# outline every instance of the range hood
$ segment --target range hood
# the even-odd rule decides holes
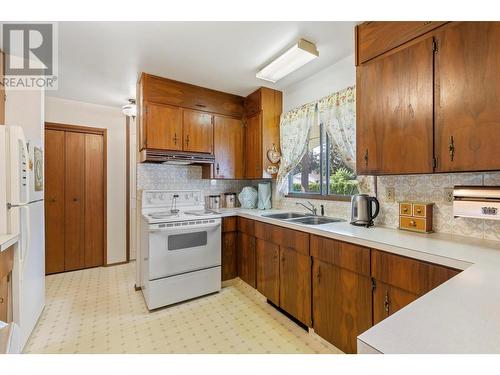
[[[500,220],[500,186],[455,186],[453,193],[453,213],[454,217],[461,217],[476,218],[496,220]]]
[[[140,161],[143,162],[160,163],[178,165],[205,164],[214,164],[215,160],[214,156],[209,154],[197,153],[191,153],[179,151],[173,151],[157,150],[145,149],[140,152]]]

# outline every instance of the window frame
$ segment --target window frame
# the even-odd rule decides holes
[[[329,178],[331,169],[328,152],[330,148],[330,139],[322,122],[319,124],[320,128],[320,191],[317,193],[308,192],[304,193],[291,191],[293,184],[293,176],[291,172],[288,177],[288,193],[284,196],[289,198],[308,199],[340,201],[347,202],[351,201],[352,195],[330,194]]]

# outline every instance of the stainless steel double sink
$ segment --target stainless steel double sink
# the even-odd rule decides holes
[[[302,224],[307,225],[319,225],[338,222],[344,222],[345,220],[340,219],[321,216],[317,216],[292,212],[287,212],[283,213],[271,214],[261,215],[264,217],[286,221],[292,223]]]

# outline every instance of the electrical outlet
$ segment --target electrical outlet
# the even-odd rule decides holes
[[[387,187],[386,190],[386,197],[385,197],[387,202],[395,202],[395,188],[393,187]]]
[[[454,203],[453,202],[453,193],[454,189],[452,188],[444,188],[444,199],[445,203],[450,204]]]

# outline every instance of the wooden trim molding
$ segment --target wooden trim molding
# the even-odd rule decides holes
[[[68,131],[75,132],[90,134],[104,135],[107,133],[107,129],[87,126],[73,125],[58,123],[49,122],[45,122],[45,129],[52,130]]]
[[[131,124],[130,117],[126,116],[126,262],[130,261],[130,199],[131,195],[130,186],[130,134]]]

